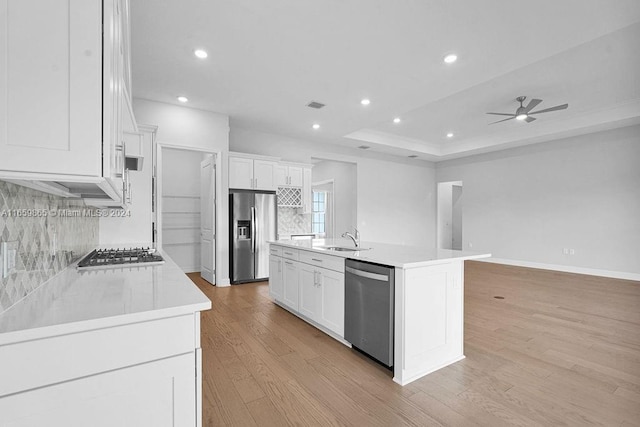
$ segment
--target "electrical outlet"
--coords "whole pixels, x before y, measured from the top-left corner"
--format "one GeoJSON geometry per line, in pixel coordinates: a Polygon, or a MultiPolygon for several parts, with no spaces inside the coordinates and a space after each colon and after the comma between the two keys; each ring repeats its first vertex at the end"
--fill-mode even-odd
{"type": "Polygon", "coordinates": [[[571,248],[570,250],[569,248],[569,254],[571,255],[575,255],[575,249],[571,248]]]}
{"type": "Polygon", "coordinates": [[[569,253],[569,249],[567,248],[563,248],[563,253],[564,255],[568,255],[569,253]]]}
{"type": "Polygon", "coordinates": [[[17,255],[18,245],[18,241],[13,241],[9,242],[0,242],[0,272],[3,279],[10,275],[15,270],[17,255]]]}

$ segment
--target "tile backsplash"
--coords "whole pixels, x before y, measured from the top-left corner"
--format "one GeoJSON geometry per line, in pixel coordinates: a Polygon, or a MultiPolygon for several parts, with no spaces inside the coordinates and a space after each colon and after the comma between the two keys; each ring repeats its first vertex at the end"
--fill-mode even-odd
{"type": "Polygon", "coordinates": [[[278,234],[280,235],[301,234],[310,233],[312,228],[311,221],[311,214],[297,214],[297,208],[283,207],[278,207],[278,234]]]}
{"type": "Polygon", "coordinates": [[[4,311],[93,248],[98,245],[98,217],[90,214],[94,209],[87,208],[82,200],[61,198],[0,180],[0,242],[17,242],[17,252],[15,258],[15,266],[7,277],[3,277],[0,268],[0,314],[4,311]]]}

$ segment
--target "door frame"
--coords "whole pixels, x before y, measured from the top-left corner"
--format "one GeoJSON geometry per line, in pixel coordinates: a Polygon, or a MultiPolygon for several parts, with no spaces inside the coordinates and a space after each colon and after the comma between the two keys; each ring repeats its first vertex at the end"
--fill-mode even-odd
{"type": "MultiPolygon", "coordinates": [[[[436,236],[437,240],[436,242],[437,248],[444,249],[451,249],[453,236],[452,209],[452,197],[445,197],[445,188],[447,189],[447,193],[451,193],[453,185],[464,188],[462,179],[457,181],[453,181],[437,182],[436,187],[436,236]],[[449,233],[445,233],[446,229],[446,220],[450,221],[449,233]],[[451,238],[447,240],[447,247],[443,239],[445,238],[445,234],[449,234],[451,238]],[[450,215],[443,215],[446,210],[450,215]]],[[[463,245],[461,249],[465,249],[463,245]]]]}
{"type": "Polygon", "coordinates": [[[224,195],[223,191],[222,180],[223,172],[222,168],[223,162],[223,153],[219,150],[209,150],[201,148],[184,146],[156,141],[156,143],[153,148],[153,162],[154,166],[153,177],[155,185],[153,185],[153,215],[155,236],[154,236],[156,248],[162,250],[162,202],[162,164],[163,150],[169,149],[178,150],[193,151],[213,155],[215,168],[215,177],[216,181],[214,198],[216,219],[215,222],[215,278],[216,286],[229,286],[229,279],[223,277],[223,263],[222,254],[225,249],[222,240],[226,240],[221,235],[221,230],[224,230],[225,224],[222,222],[227,218],[223,214],[223,207],[227,205],[221,200],[224,195]]]}

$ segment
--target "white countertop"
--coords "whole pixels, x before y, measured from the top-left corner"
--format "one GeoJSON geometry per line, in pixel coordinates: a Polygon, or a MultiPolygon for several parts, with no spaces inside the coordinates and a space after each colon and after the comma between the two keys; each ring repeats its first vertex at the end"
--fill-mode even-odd
{"type": "Polygon", "coordinates": [[[212,303],[170,258],[164,253],[165,264],[153,266],[130,266],[79,271],[75,262],[16,304],[0,315],[0,345],[49,336],[174,316],[210,309],[212,303]]]}
{"type": "Polygon", "coordinates": [[[310,239],[306,240],[281,240],[270,242],[272,244],[301,249],[309,250],[335,256],[387,265],[405,269],[421,267],[449,262],[453,260],[465,260],[487,258],[492,254],[467,251],[439,249],[432,247],[419,247],[372,242],[360,242],[360,248],[371,248],[367,250],[358,250],[354,246],[353,241],[349,239],[310,239]],[[354,247],[354,251],[334,251],[321,248],[328,246],[354,247]]]}

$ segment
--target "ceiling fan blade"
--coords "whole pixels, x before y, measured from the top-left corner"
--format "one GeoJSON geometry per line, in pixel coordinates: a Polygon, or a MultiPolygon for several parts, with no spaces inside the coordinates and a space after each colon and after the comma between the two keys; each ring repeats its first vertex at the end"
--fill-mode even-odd
{"type": "Polygon", "coordinates": [[[568,108],[568,104],[562,104],[564,105],[560,105],[546,109],[528,113],[529,115],[534,114],[544,113],[549,112],[561,110],[568,108]]]}
{"type": "Polygon", "coordinates": [[[503,122],[509,120],[515,119],[515,116],[512,116],[512,117],[494,122],[493,122],[489,124],[493,124],[503,122]]]}
{"type": "Polygon", "coordinates": [[[528,124],[529,123],[536,120],[536,118],[529,116],[527,116],[525,120],[528,124]]]}
{"type": "Polygon", "coordinates": [[[488,112],[485,114],[495,115],[512,116],[516,117],[515,116],[515,114],[509,113],[498,113],[492,112],[488,112]]]}
{"type": "Polygon", "coordinates": [[[539,104],[543,101],[539,99],[532,99],[528,104],[525,109],[525,113],[527,113],[537,106],[539,104]]]}

